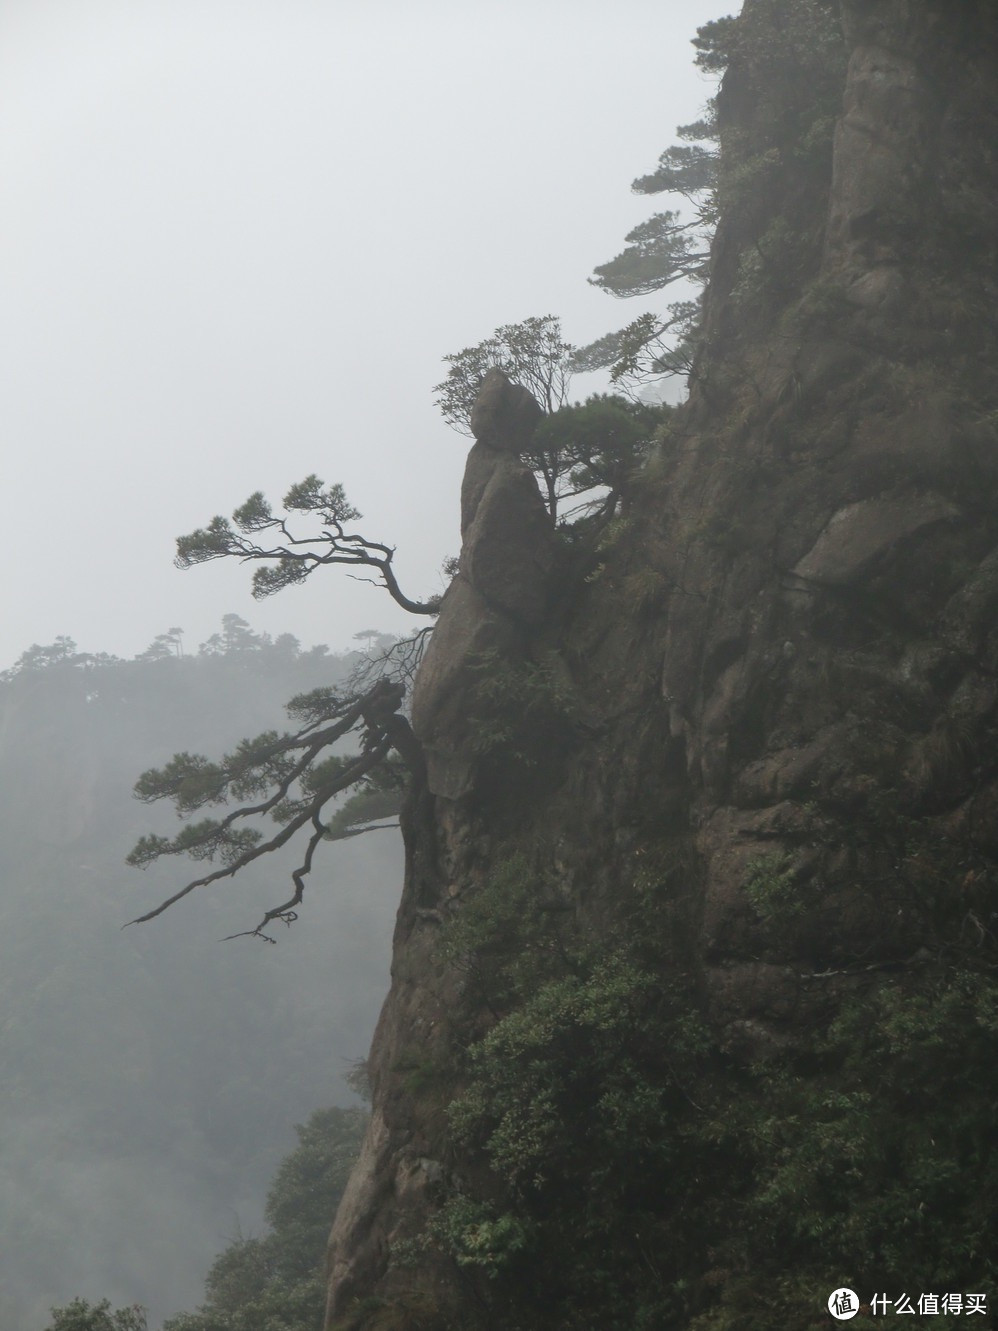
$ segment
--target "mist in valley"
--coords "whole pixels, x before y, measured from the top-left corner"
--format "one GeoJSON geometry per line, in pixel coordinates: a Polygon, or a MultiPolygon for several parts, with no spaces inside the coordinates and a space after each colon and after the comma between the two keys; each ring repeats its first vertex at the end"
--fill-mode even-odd
{"type": "Polygon", "coordinates": [[[294,1143],[293,1127],[321,1105],[358,1103],[345,1080],[353,1061],[364,1057],[387,984],[389,947],[401,876],[399,833],[387,830],[330,845],[307,897],[307,925],[280,929],[277,946],[224,936],[254,927],[265,908],[286,897],[294,854],[249,867],[227,892],[192,896],[152,923],[121,927],[174,890],[193,873],[176,860],[140,872],[123,863],[139,833],[172,829],[172,811],[138,804],[130,794],[137,773],[179,749],[216,754],[267,725],[282,729],[281,700],[321,683],[342,682],[359,658],[271,644],[248,632],[249,643],[207,654],[129,661],[97,660],[59,645],[20,664],[0,683],[0,881],[3,885],[0,939],[0,1121],[0,1324],[12,1331],[42,1327],[49,1307],[80,1297],[149,1307],[151,1322],[199,1302],[204,1274],[214,1254],[233,1238],[261,1233],[263,1199],[277,1164],[294,1143]]]}

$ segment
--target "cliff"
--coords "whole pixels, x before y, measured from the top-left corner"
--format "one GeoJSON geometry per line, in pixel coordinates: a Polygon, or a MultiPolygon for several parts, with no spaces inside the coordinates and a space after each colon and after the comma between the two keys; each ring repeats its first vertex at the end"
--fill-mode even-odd
{"type": "Polygon", "coordinates": [[[342,1329],[756,1327],[821,1324],[829,1292],[992,1291],[995,1275],[996,940],[998,593],[998,255],[998,12],[983,0],[745,0],[720,95],[721,209],[692,394],[650,459],[626,521],[573,541],[551,530],[530,472],[516,459],[535,416],[528,395],[493,377],[480,402],[462,501],[463,553],[413,698],[413,725],[427,755],[427,777],[406,811],[408,865],[389,994],[372,1050],[373,1122],[331,1236],[329,1326],[342,1329]]]}

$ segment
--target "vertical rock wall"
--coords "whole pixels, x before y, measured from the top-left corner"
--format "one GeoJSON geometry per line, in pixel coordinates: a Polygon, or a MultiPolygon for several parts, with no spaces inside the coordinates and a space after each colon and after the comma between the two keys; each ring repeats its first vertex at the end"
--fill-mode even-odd
{"type": "MultiPolygon", "coordinates": [[[[416,690],[413,725],[427,752],[429,778],[407,812],[409,867],[396,938],[393,982],[372,1051],[376,1100],[368,1140],[331,1235],[330,1319],[366,1328],[357,1297],[372,1294],[460,1310],[467,1295],[453,1268],[427,1257],[419,1273],[389,1267],[389,1246],[418,1233],[450,1172],[476,1168],[453,1157],[445,1101],[410,1093],[418,1060],[446,1068],[462,1000],[462,982],[437,947],[440,929],[506,848],[528,846],[555,866],[583,919],[609,920],[636,846],[671,839],[697,862],[693,938],[705,1009],[722,1049],[746,1064],[805,1039],[813,1022],[866,972],[920,966],[928,940],[918,884],[965,867],[945,927],[991,930],[991,906],[974,893],[998,847],[998,632],[998,325],[998,155],[998,16],[990,4],[929,0],[843,0],[840,17],[848,55],[833,149],[825,159],[786,155],[759,196],[730,195],[715,247],[704,347],[686,413],[664,444],[627,532],[602,554],[598,578],[559,558],[534,480],[515,457],[536,413],[526,394],[493,377],[481,402],[462,497],[463,556],[416,690]],[[508,762],[503,783],[483,761],[474,715],[476,666],[482,661],[545,661],[575,692],[578,721],[562,756],[527,772],[508,762]],[[804,903],[795,929],[775,938],[745,893],[746,880],[761,861],[804,903]],[[926,833],[916,863],[898,863],[896,824],[913,818],[926,833]],[[786,265],[758,268],[782,217],[791,231],[786,265]]],[[[730,69],[721,103],[724,152],[752,138],[763,151],[779,117],[748,52],[730,69]]]]}

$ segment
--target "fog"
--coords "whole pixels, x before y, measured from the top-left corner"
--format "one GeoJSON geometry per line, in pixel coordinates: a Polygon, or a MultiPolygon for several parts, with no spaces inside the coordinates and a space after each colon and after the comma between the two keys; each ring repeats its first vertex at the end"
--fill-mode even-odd
{"type": "Polygon", "coordinates": [[[181,575],[172,566],[174,537],[232,509],[256,488],[276,498],[310,471],[344,483],[369,532],[396,545],[403,585],[419,595],[439,588],[441,560],[457,551],[455,504],[466,442],[444,425],[431,399],[446,354],[483,339],[498,325],[554,312],[569,340],[580,345],[636,317],[638,302],[617,303],[585,281],[657,202],[629,194],[631,179],[650,170],[678,124],[695,120],[712,87],[691,65],[694,27],[732,7],[709,0],[486,4],[263,0],[8,0],[0,9],[0,372],[7,541],[13,556],[0,635],[0,664],[31,644],[68,633],[84,648],[132,655],[174,624],[203,641],[226,610],[340,648],[362,627],[403,628],[405,615],[372,589],[343,578],[293,591],[253,611],[245,570],[217,565],[181,575]]]}
{"type": "MultiPolygon", "coordinates": [[[[396,545],[399,580],[412,597],[440,590],[442,561],[459,547],[457,499],[467,440],[446,428],[431,398],[446,356],[530,315],[558,314],[569,341],[582,345],[665,301],[615,303],[585,278],[622,248],[624,233],[664,205],[628,191],[714,91],[691,63],[694,28],[734,7],[714,0],[549,0],[468,5],[446,0],[4,0],[0,13],[0,399],[8,572],[0,638],[0,669],[33,644],[69,635],[85,650],[132,658],[167,628],[182,626],[192,655],[228,612],[243,615],[256,630],[346,651],[364,628],[403,633],[411,622],[382,592],[335,572],[256,605],[246,569],[217,563],[182,574],[173,567],[174,540],[261,489],[275,500],[310,471],[344,484],[365,535],[396,545]]],[[[121,861],[150,819],[128,796],[137,773],[182,747],[210,751],[274,723],[296,680],[245,668],[238,688],[173,659],[109,675],[91,698],[71,672],[20,676],[0,688],[0,1087],[0,1322],[7,1331],[40,1331],[48,1305],[80,1296],[151,1304],[152,1322],[198,1302],[203,1273],[228,1238],[258,1229],[266,1181],[309,1109],[350,1098],[342,1078],[348,1059],[364,1055],[387,983],[391,927],[402,875],[397,838],[329,847],[316,871],[307,922],[271,948],[216,940],[255,923],[288,866],[214,892],[139,930],[119,927],[184,880],[176,862],[140,878],[121,861]]],[[[588,376],[576,395],[607,386],[588,376]]]]}
{"type": "Polygon", "coordinates": [[[293,1126],[321,1106],[354,1100],[344,1078],[353,1060],[364,1057],[388,980],[389,947],[402,870],[398,832],[383,832],[325,847],[308,888],[305,918],[271,945],[225,936],[255,927],[265,907],[287,898],[294,853],[248,867],[237,882],[199,893],[148,925],[121,927],[194,877],[195,867],[169,859],[140,874],[123,861],[140,834],[176,830],[171,810],[134,803],[129,790],[139,771],[181,749],[219,754],[243,735],[281,722],[280,701],[321,680],[336,682],[352,664],[326,656],[278,661],[261,647],[216,656],[79,667],[69,662],[27,669],[0,683],[0,1322],[5,1331],[41,1331],[48,1306],[80,1297],[149,1305],[153,1320],[199,1303],[201,1281],[214,1255],[237,1235],[260,1234],[266,1188],[280,1158],[294,1145],[293,1126]]]}

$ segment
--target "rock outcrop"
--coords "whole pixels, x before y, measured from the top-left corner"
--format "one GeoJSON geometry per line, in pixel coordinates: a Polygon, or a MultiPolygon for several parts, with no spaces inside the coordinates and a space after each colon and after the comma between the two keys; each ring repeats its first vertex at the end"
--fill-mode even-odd
{"type": "MultiPolygon", "coordinates": [[[[476,441],[469,453],[461,496],[462,548],[457,575],[443,598],[439,618],[421,667],[412,700],[412,726],[426,756],[426,789],[416,791],[405,816],[410,849],[405,898],[396,938],[407,954],[375,1039],[386,1067],[410,1060],[431,1061],[436,1043],[447,1036],[446,1010],[458,1001],[454,977],[442,975],[433,951],[442,908],[460,891],[463,870],[448,843],[450,835],[467,839],[452,822],[474,786],[481,758],[469,702],[484,664],[518,659],[525,650],[530,628],[542,621],[551,591],[555,535],[535,479],[519,458],[542,414],[531,394],[494,369],[486,377],[471,419],[476,441]],[[428,1007],[423,983],[435,971],[442,986],[428,1007]],[[450,828],[441,838],[444,820],[450,828]]],[[[362,1154],[343,1199],[330,1240],[330,1316],[342,1315],[360,1287],[384,1273],[391,1242],[418,1229],[428,1188],[439,1181],[442,1166],[430,1156],[430,1133],[402,1125],[378,1099],[362,1154]]]]}
{"type": "Polygon", "coordinates": [[[469,734],[468,697],[484,659],[497,660],[522,651],[530,628],[542,622],[550,599],[555,533],[531,470],[519,459],[543,413],[529,392],[495,368],[487,373],[471,418],[476,441],[469,452],[461,494],[462,547],[458,572],[443,600],[440,616],[420,671],[413,698],[413,727],[427,754],[429,787],[432,793],[451,800],[469,792],[476,763],[474,737],[469,734]]]}

